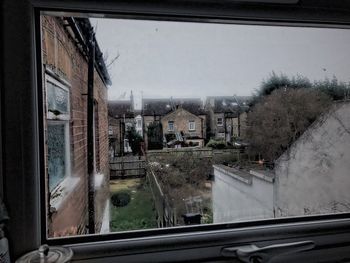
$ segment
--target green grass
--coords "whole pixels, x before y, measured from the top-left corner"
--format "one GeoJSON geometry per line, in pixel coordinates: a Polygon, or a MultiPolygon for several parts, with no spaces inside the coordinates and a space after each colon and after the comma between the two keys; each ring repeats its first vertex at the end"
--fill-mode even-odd
{"type": "Polygon", "coordinates": [[[156,215],[154,210],[153,199],[152,195],[144,179],[126,179],[124,180],[116,180],[111,183],[110,190],[111,194],[119,192],[127,192],[131,195],[131,200],[129,204],[123,207],[115,207],[111,204],[111,216],[110,227],[112,232],[120,231],[135,230],[139,229],[156,228],[157,226],[156,219],[156,215]]]}

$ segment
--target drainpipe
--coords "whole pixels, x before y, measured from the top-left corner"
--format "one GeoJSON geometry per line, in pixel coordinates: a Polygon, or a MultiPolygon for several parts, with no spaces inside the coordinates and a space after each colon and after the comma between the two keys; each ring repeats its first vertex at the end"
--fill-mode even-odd
{"type": "Polygon", "coordinates": [[[87,114],[88,118],[87,123],[87,151],[88,181],[88,228],[89,234],[95,234],[95,218],[94,195],[94,133],[94,75],[95,53],[95,46],[93,29],[90,28],[89,36],[88,49],[88,85],[87,108],[87,114]]]}
{"type": "Polygon", "coordinates": [[[226,117],[228,117],[226,112],[224,112],[223,120],[224,130],[224,141],[226,146],[227,144],[227,132],[226,125],[226,121],[228,118],[226,117]]]}
{"type": "Polygon", "coordinates": [[[240,133],[241,128],[240,125],[241,127],[240,122],[240,115],[242,111],[241,112],[241,107],[238,100],[237,101],[236,95],[233,95],[234,98],[237,104],[238,108],[238,119],[237,117],[238,124],[237,122],[238,126],[238,135],[239,139],[240,137],[241,131],[240,133]]]}

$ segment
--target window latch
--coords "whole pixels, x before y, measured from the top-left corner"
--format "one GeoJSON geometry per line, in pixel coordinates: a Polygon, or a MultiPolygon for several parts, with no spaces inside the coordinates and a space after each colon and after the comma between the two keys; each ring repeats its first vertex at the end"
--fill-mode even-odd
{"type": "Polygon", "coordinates": [[[223,248],[221,252],[222,256],[226,257],[237,258],[243,262],[248,263],[265,263],[269,262],[274,257],[286,254],[290,254],[302,251],[310,250],[315,247],[315,243],[312,241],[300,241],[302,242],[297,242],[280,244],[276,244],[264,247],[259,247],[253,244],[235,247],[229,247],[223,248]]]}

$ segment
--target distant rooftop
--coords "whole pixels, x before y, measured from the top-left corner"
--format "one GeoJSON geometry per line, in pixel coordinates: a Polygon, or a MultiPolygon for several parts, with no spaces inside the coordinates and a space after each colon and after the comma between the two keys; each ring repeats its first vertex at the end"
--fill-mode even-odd
{"type": "Polygon", "coordinates": [[[208,96],[206,100],[206,107],[211,106],[215,114],[216,113],[231,113],[235,115],[237,115],[239,111],[244,111],[248,109],[249,107],[249,102],[252,98],[249,96],[208,96]]]}
{"type": "Polygon", "coordinates": [[[143,115],[149,115],[147,116],[153,115],[164,116],[170,112],[176,110],[180,106],[191,113],[197,115],[205,114],[202,101],[200,98],[168,98],[164,99],[156,98],[147,98],[142,100],[142,105],[143,115]]]}
{"type": "Polygon", "coordinates": [[[108,115],[112,117],[119,118],[121,118],[125,116],[126,118],[130,118],[134,117],[134,113],[132,103],[130,100],[114,100],[112,101],[108,101],[108,115]]]}

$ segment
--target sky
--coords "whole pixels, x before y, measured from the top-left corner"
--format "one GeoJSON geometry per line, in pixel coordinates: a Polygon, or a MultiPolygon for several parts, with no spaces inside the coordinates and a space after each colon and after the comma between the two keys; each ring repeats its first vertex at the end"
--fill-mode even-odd
{"type": "Polygon", "coordinates": [[[119,56],[117,60],[108,68],[111,76],[112,84],[108,91],[109,100],[122,99],[128,99],[132,90],[136,103],[136,108],[140,107],[140,98],[199,97],[203,99],[207,96],[232,95],[251,95],[272,72],[294,76],[298,74],[308,77],[311,81],[331,78],[335,75],[340,81],[350,82],[350,53],[349,49],[350,37],[350,30],[342,29],[311,28],[218,24],[178,22],[92,18],[91,22],[96,31],[96,37],[102,52],[107,55],[107,65],[114,57],[119,56]]]}

